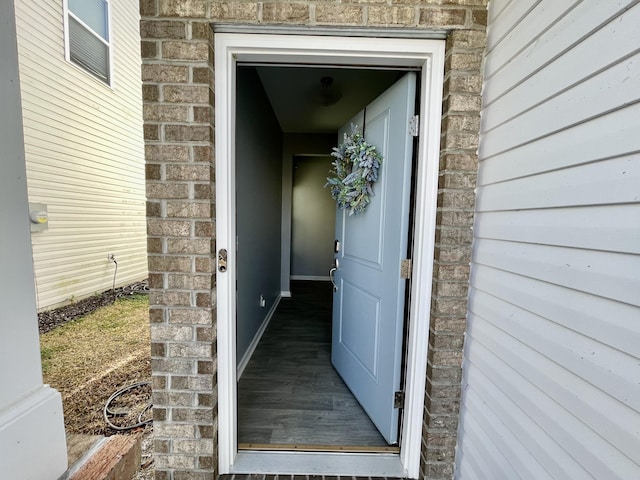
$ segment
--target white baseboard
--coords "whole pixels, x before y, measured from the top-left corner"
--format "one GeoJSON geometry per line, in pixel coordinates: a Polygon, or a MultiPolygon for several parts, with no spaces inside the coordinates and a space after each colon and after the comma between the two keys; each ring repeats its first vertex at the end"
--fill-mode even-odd
{"type": "Polygon", "coordinates": [[[61,394],[46,384],[12,406],[0,413],[0,450],[2,458],[2,478],[13,479],[54,479],[60,477],[67,468],[67,452],[61,394]]]}
{"type": "Polygon", "coordinates": [[[291,275],[290,278],[291,280],[295,280],[316,281],[330,281],[330,277],[328,276],[320,276],[298,275],[291,275]]]}
{"type": "Polygon", "coordinates": [[[254,338],[237,366],[237,379],[239,381],[243,373],[251,358],[272,318],[283,295],[281,293],[276,299],[264,319],[254,338]]]}
{"type": "Polygon", "coordinates": [[[291,298],[292,296],[292,295],[291,291],[282,291],[280,295],[281,295],[282,298],[291,298]]]}

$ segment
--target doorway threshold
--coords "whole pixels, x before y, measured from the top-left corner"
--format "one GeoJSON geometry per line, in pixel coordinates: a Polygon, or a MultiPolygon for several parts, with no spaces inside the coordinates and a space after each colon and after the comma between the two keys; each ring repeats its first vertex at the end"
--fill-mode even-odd
{"type": "Polygon", "coordinates": [[[240,474],[284,474],[293,475],[297,474],[318,475],[396,477],[400,478],[407,477],[407,473],[401,462],[400,455],[393,453],[353,453],[339,452],[333,453],[324,451],[320,452],[301,452],[255,451],[238,451],[229,473],[240,474]]]}
{"type": "Polygon", "coordinates": [[[396,446],[376,446],[342,445],[314,445],[292,444],[269,444],[247,443],[238,443],[238,450],[247,451],[279,451],[302,452],[331,452],[354,453],[399,453],[400,448],[396,446]]]}

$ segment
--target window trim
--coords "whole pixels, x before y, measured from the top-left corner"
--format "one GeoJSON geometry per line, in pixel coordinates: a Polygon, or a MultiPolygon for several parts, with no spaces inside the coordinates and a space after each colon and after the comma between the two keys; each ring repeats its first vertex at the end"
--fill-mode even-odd
{"type": "Polygon", "coordinates": [[[63,0],[63,14],[64,36],[65,59],[67,62],[99,82],[101,85],[105,85],[114,89],[113,48],[112,19],[111,4],[111,0],[104,0],[107,6],[107,30],[108,40],[106,40],[89,26],[80,18],[69,9],[68,0],[63,0]],[[107,46],[108,56],[108,71],[107,73],[108,77],[106,81],[82,65],[72,60],[71,56],[69,26],[71,17],[101,42],[107,46]]]}

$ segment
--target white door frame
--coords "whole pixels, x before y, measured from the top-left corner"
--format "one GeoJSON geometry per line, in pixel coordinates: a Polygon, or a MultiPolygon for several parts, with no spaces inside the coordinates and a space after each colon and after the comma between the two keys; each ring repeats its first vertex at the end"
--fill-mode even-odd
{"type": "Polygon", "coordinates": [[[219,473],[262,473],[385,476],[404,476],[418,479],[421,447],[428,344],[439,160],[441,112],[445,44],[442,40],[324,36],[215,33],[214,39],[215,63],[215,150],[216,186],[216,235],[217,249],[227,249],[229,267],[225,273],[217,272],[218,451],[219,457],[219,473]],[[360,65],[421,68],[420,122],[413,244],[413,266],[408,327],[405,398],[400,454],[386,454],[271,452],[237,452],[236,306],[235,143],[236,65],[237,61],[330,65],[360,65]]]}

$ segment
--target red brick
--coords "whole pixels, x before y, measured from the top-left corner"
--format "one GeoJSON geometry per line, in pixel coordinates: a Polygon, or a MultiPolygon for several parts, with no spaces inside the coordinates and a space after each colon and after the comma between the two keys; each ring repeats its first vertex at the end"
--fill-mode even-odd
{"type": "Polygon", "coordinates": [[[467,9],[448,9],[429,7],[420,9],[419,24],[422,25],[440,28],[444,28],[463,27],[466,22],[467,9]]]}
{"type": "Polygon", "coordinates": [[[333,4],[317,4],[316,7],[315,18],[317,23],[322,24],[351,24],[355,25],[363,23],[363,11],[362,6],[333,4]]]}
{"type": "Polygon", "coordinates": [[[277,3],[264,3],[263,6],[262,19],[264,22],[285,23],[306,23],[309,19],[309,5],[304,3],[289,3],[279,2],[277,3]]]}
{"type": "Polygon", "coordinates": [[[190,0],[186,1],[182,0],[159,0],[159,13],[161,16],[174,17],[204,17],[206,13],[206,8],[207,0],[190,0]]]}

